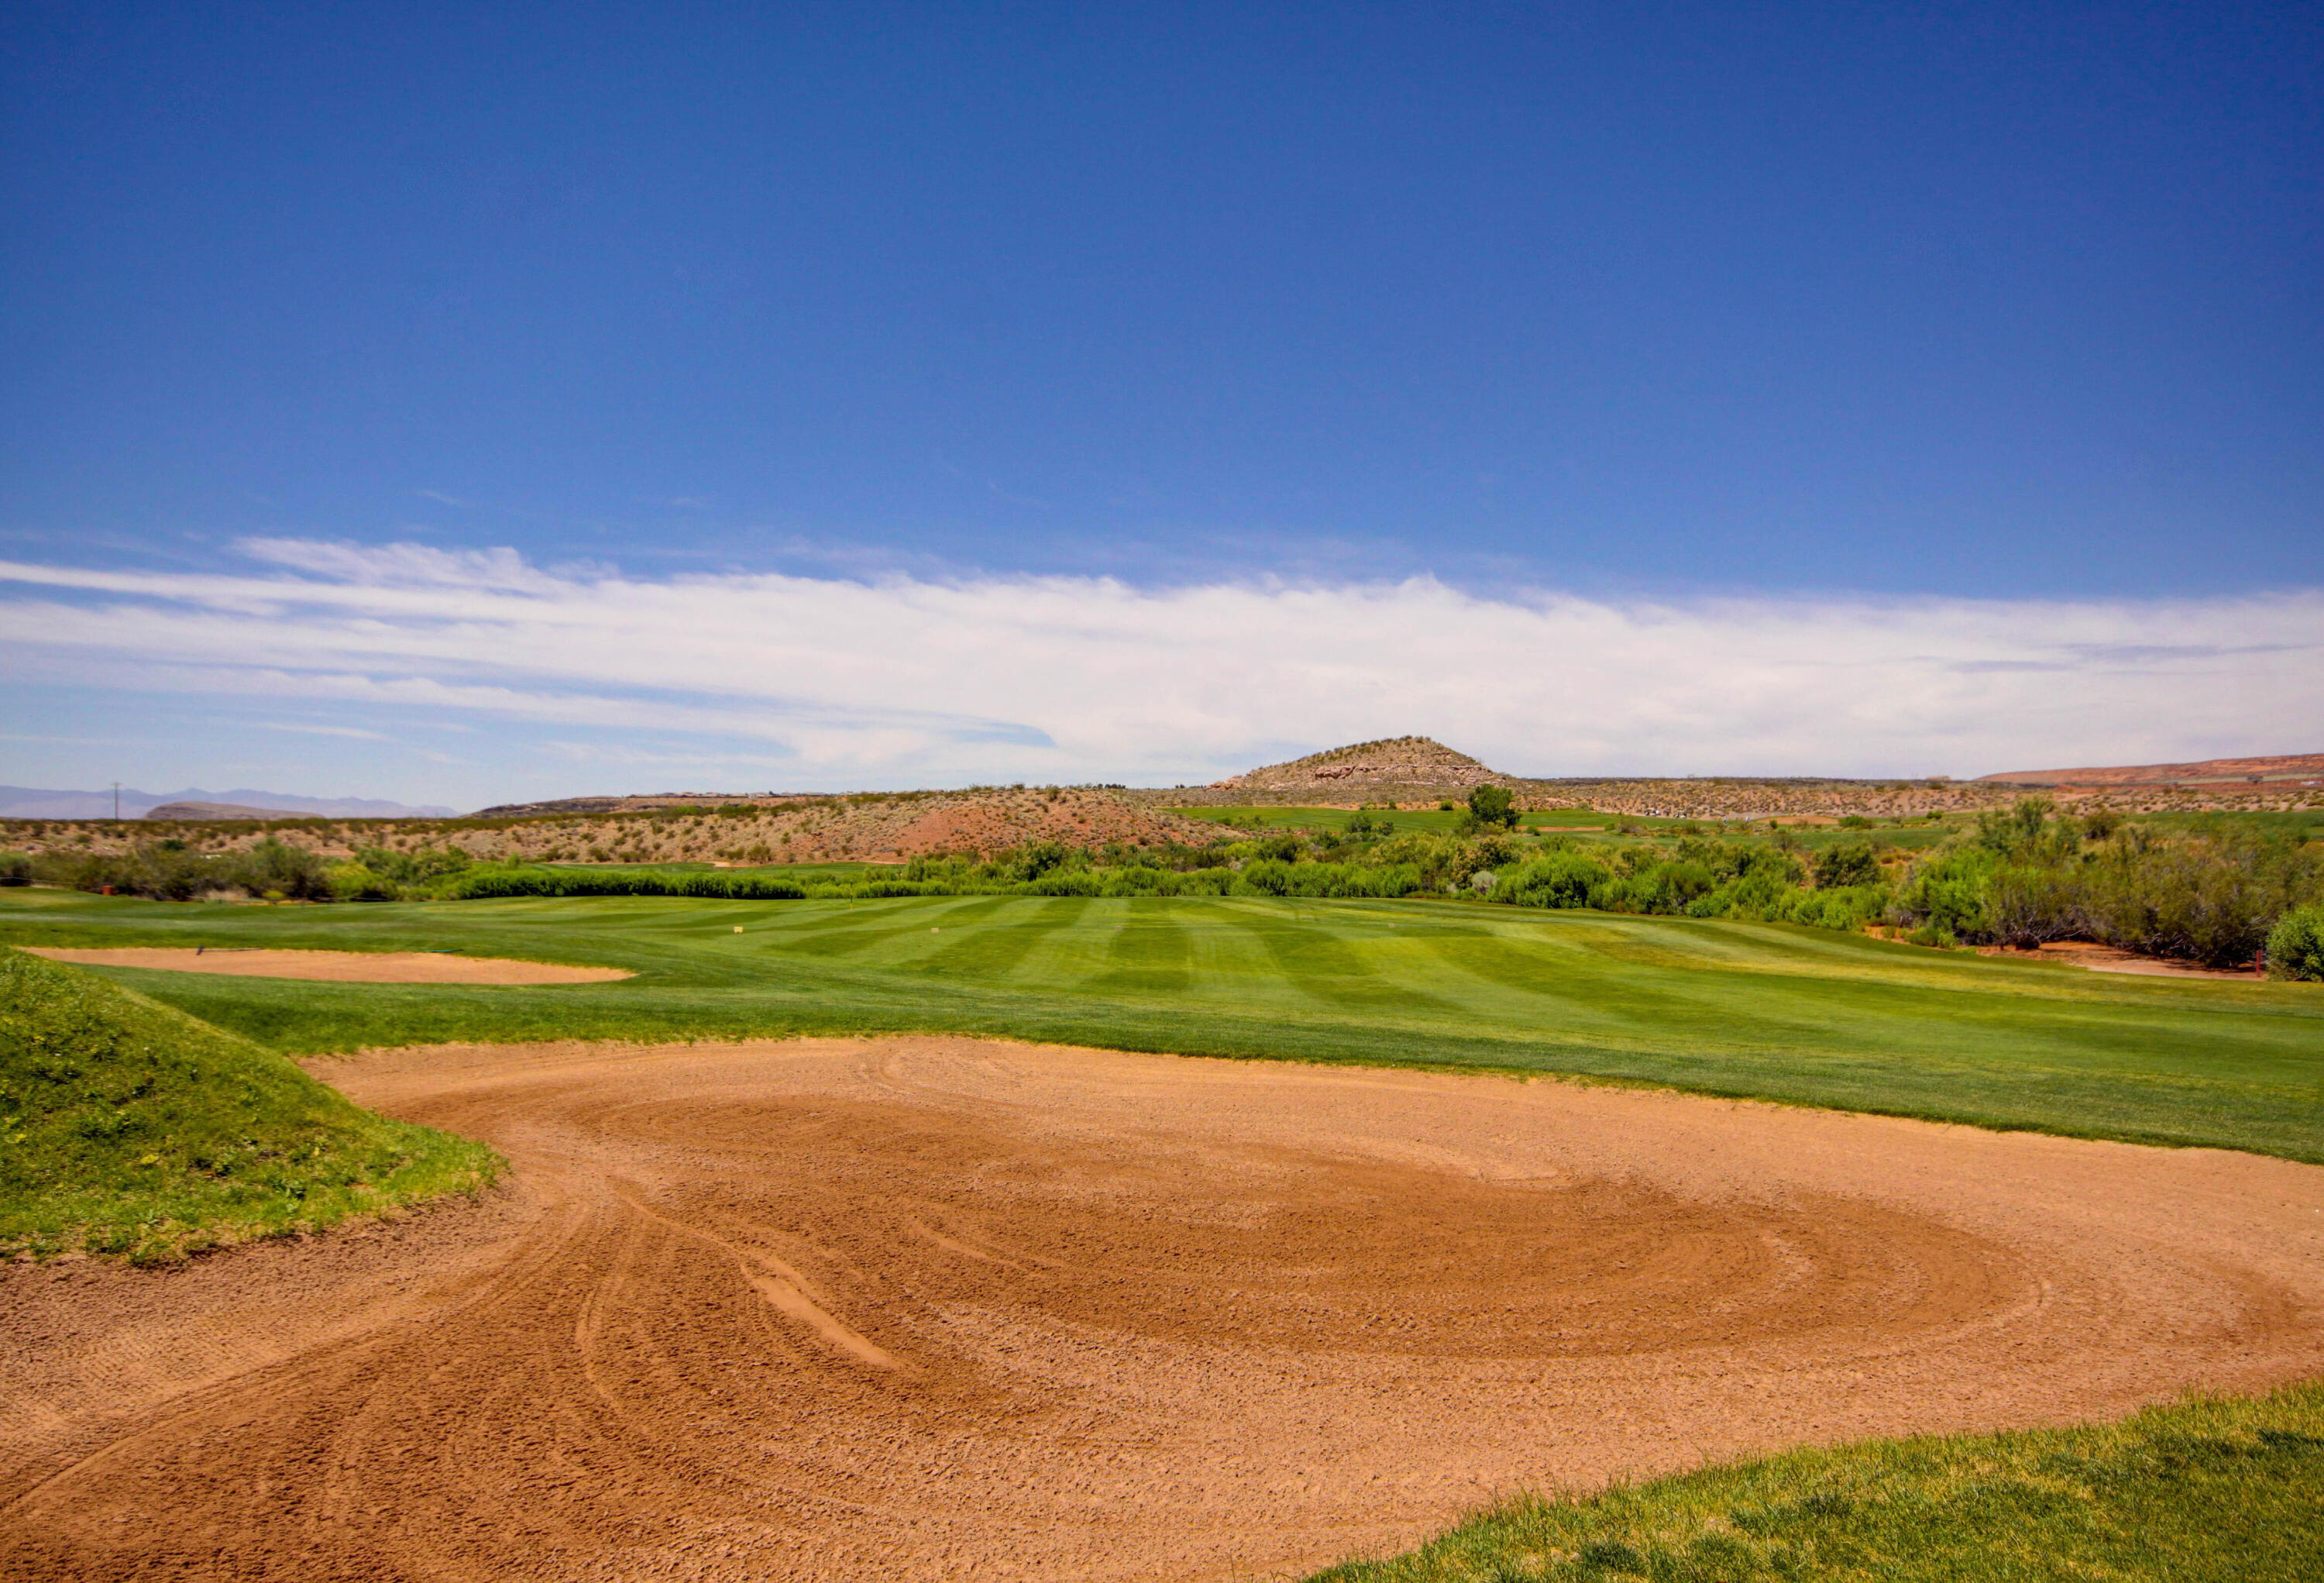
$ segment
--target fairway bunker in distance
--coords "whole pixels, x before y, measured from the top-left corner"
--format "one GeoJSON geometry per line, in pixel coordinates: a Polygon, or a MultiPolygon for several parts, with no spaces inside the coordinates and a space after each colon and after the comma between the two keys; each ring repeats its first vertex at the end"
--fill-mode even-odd
{"type": "Polygon", "coordinates": [[[2324,1369],[2324,1170],[2218,1151],[2164,1151],[1643,1092],[1400,1071],[1277,1066],[932,1038],[676,1047],[441,1047],[309,1063],[363,1104],[493,1142],[516,1168],[488,1244],[445,1213],[459,1278],[439,1276],[420,1237],[385,1240],[367,1324],[249,1355],[270,1314],[311,1308],[301,1249],[254,1249],[199,1268],[182,1311],[157,1317],[136,1273],[0,1272],[1,1432],[0,1567],[26,1577],[143,1575],[230,1553],[251,1569],[346,1576],[1213,1578],[1294,1569],[1410,1543],[1511,1488],[1590,1485],[1804,1441],[2076,1421],[2200,1389],[2256,1390],[2324,1369]],[[57,1384],[56,1353],[100,1357],[131,1328],[208,1388],[86,1402],[57,1384]],[[51,1355],[42,1386],[19,1371],[31,1338],[51,1355]],[[226,1335],[242,1350],[213,1370],[198,1361],[226,1335]]]}
{"type": "Polygon", "coordinates": [[[360,952],[306,949],[192,948],[111,948],[95,949],[23,947],[29,953],[82,966],[110,966],[222,975],[340,982],[524,986],[604,982],[632,977],[630,970],[503,958],[479,958],[434,952],[360,952]]]}

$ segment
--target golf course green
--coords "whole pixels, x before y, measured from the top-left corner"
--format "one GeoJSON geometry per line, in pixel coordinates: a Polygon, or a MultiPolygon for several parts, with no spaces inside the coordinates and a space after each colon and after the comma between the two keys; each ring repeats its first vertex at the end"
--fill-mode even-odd
{"type": "Polygon", "coordinates": [[[2324,995],[2314,986],[2138,977],[1942,952],[1804,927],[1493,907],[1465,902],[994,896],[770,903],[641,897],[304,906],[173,904],[28,888],[0,893],[0,944],[432,950],[618,967],[634,978],[549,987],[326,983],[105,967],[116,981],[287,1054],[454,1041],[713,1039],[800,1033],[945,1031],[1167,1052],[1569,1075],[1806,1105],[2161,1143],[2219,1146],[2324,1162],[2324,995]]]}

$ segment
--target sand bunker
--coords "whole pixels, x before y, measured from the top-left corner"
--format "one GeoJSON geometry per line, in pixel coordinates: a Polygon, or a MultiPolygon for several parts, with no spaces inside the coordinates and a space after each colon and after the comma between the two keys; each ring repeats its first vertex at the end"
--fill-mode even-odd
{"type": "Polygon", "coordinates": [[[27,1578],[240,1573],[307,1577],[1198,1578],[1293,1570],[1416,1541],[1497,1493],[1658,1470],[1803,1441],[2077,1421],[2200,1389],[2251,1391],[2324,1370],[2324,1171],[2222,1152],[2156,1150],[1552,1083],[1171,1059],[940,1038],[663,1048],[459,1047],[312,1063],[364,1104],[493,1140],[516,1162],[516,1188],[489,1203],[301,1245],[257,1246],[161,1274],[89,1265],[0,1269],[0,1573],[27,1578]]]}
{"type": "Polygon", "coordinates": [[[2027,949],[1997,947],[1979,948],[1978,955],[2022,960],[2063,961],[2092,971],[2142,976],[2249,982],[2264,982],[2264,975],[2254,968],[2214,969],[2179,960],[2143,956],[2098,943],[2083,941],[2057,941],[2027,949]]]}
{"type": "Polygon", "coordinates": [[[304,949],[161,948],[82,949],[24,947],[29,953],[73,964],[139,967],[226,975],[346,982],[479,985],[543,985],[610,981],[634,976],[624,969],[417,952],[352,952],[304,949]]]}

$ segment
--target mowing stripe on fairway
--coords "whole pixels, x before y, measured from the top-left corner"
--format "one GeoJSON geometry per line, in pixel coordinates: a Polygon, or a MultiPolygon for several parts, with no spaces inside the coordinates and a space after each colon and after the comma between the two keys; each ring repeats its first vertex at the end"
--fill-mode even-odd
{"type": "Polygon", "coordinates": [[[192,945],[456,951],[629,968],[638,977],[619,983],[531,988],[302,984],[106,968],[143,992],[290,1052],[461,1040],[751,1037],[800,1032],[958,1032],[1190,1053],[1480,1068],[1655,1082],[1720,1094],[2153,1142],[2218,1144],[2324,1162],[2324,992],[2310,986],[2140,978],[1947,954],[1795,926],[1506,909],[1467,901],[989,897],[752,903],[687,898],[545,898],[331,907],[203,907],[22,889],[0,893],[0,940],[55,945],[192,945]]]}

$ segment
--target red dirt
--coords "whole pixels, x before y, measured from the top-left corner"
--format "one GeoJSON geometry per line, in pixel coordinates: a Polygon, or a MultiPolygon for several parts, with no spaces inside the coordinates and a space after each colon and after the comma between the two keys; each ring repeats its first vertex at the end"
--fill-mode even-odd
{"type": "Polygon", "coordinates": [[[618,980],[635,976],[627,969],[415,952],[355,952],[297,949],[193,948],[113,948],[93,949],[23,947],[28,953],[73,964],[128,967],[221,975],[342,982],[492,985],[549,985],[618,980]]]}
{"type": "Polygon", "coordinates": [[[2061,941],[2046,943],[2029,951],[1990,947],[1980,949],[1979,955],[2008,957],[2021,959],[2063,960],[2093,971],[2133,975],[2253,982],[2264,982],[2264,975],[2255,968],[2214,969],[2192,962],[2144,956],[2096,942],[2061,941]]]}
{"type": "Polygon", "coordinates": [[[1514,1487],[1589,1484],[1804,1441],[2052,1422],[2116,1413],[2191,1389],[2253,1391],[2324,1370],[2324,1170],[2220,1152],[2156,1150],[1554,1083],[1186,1060],[934,1038],[671,1048],[453,1047],[312,1064],[364,1104],[493,1140],[517,1165],[510,1193],[366,1234],[240,1250],[163,1274],[85,1264],[0,1269],[0,1565],[9,1578],[1222,1578],[1401,1547],[1514,1487]]]}

